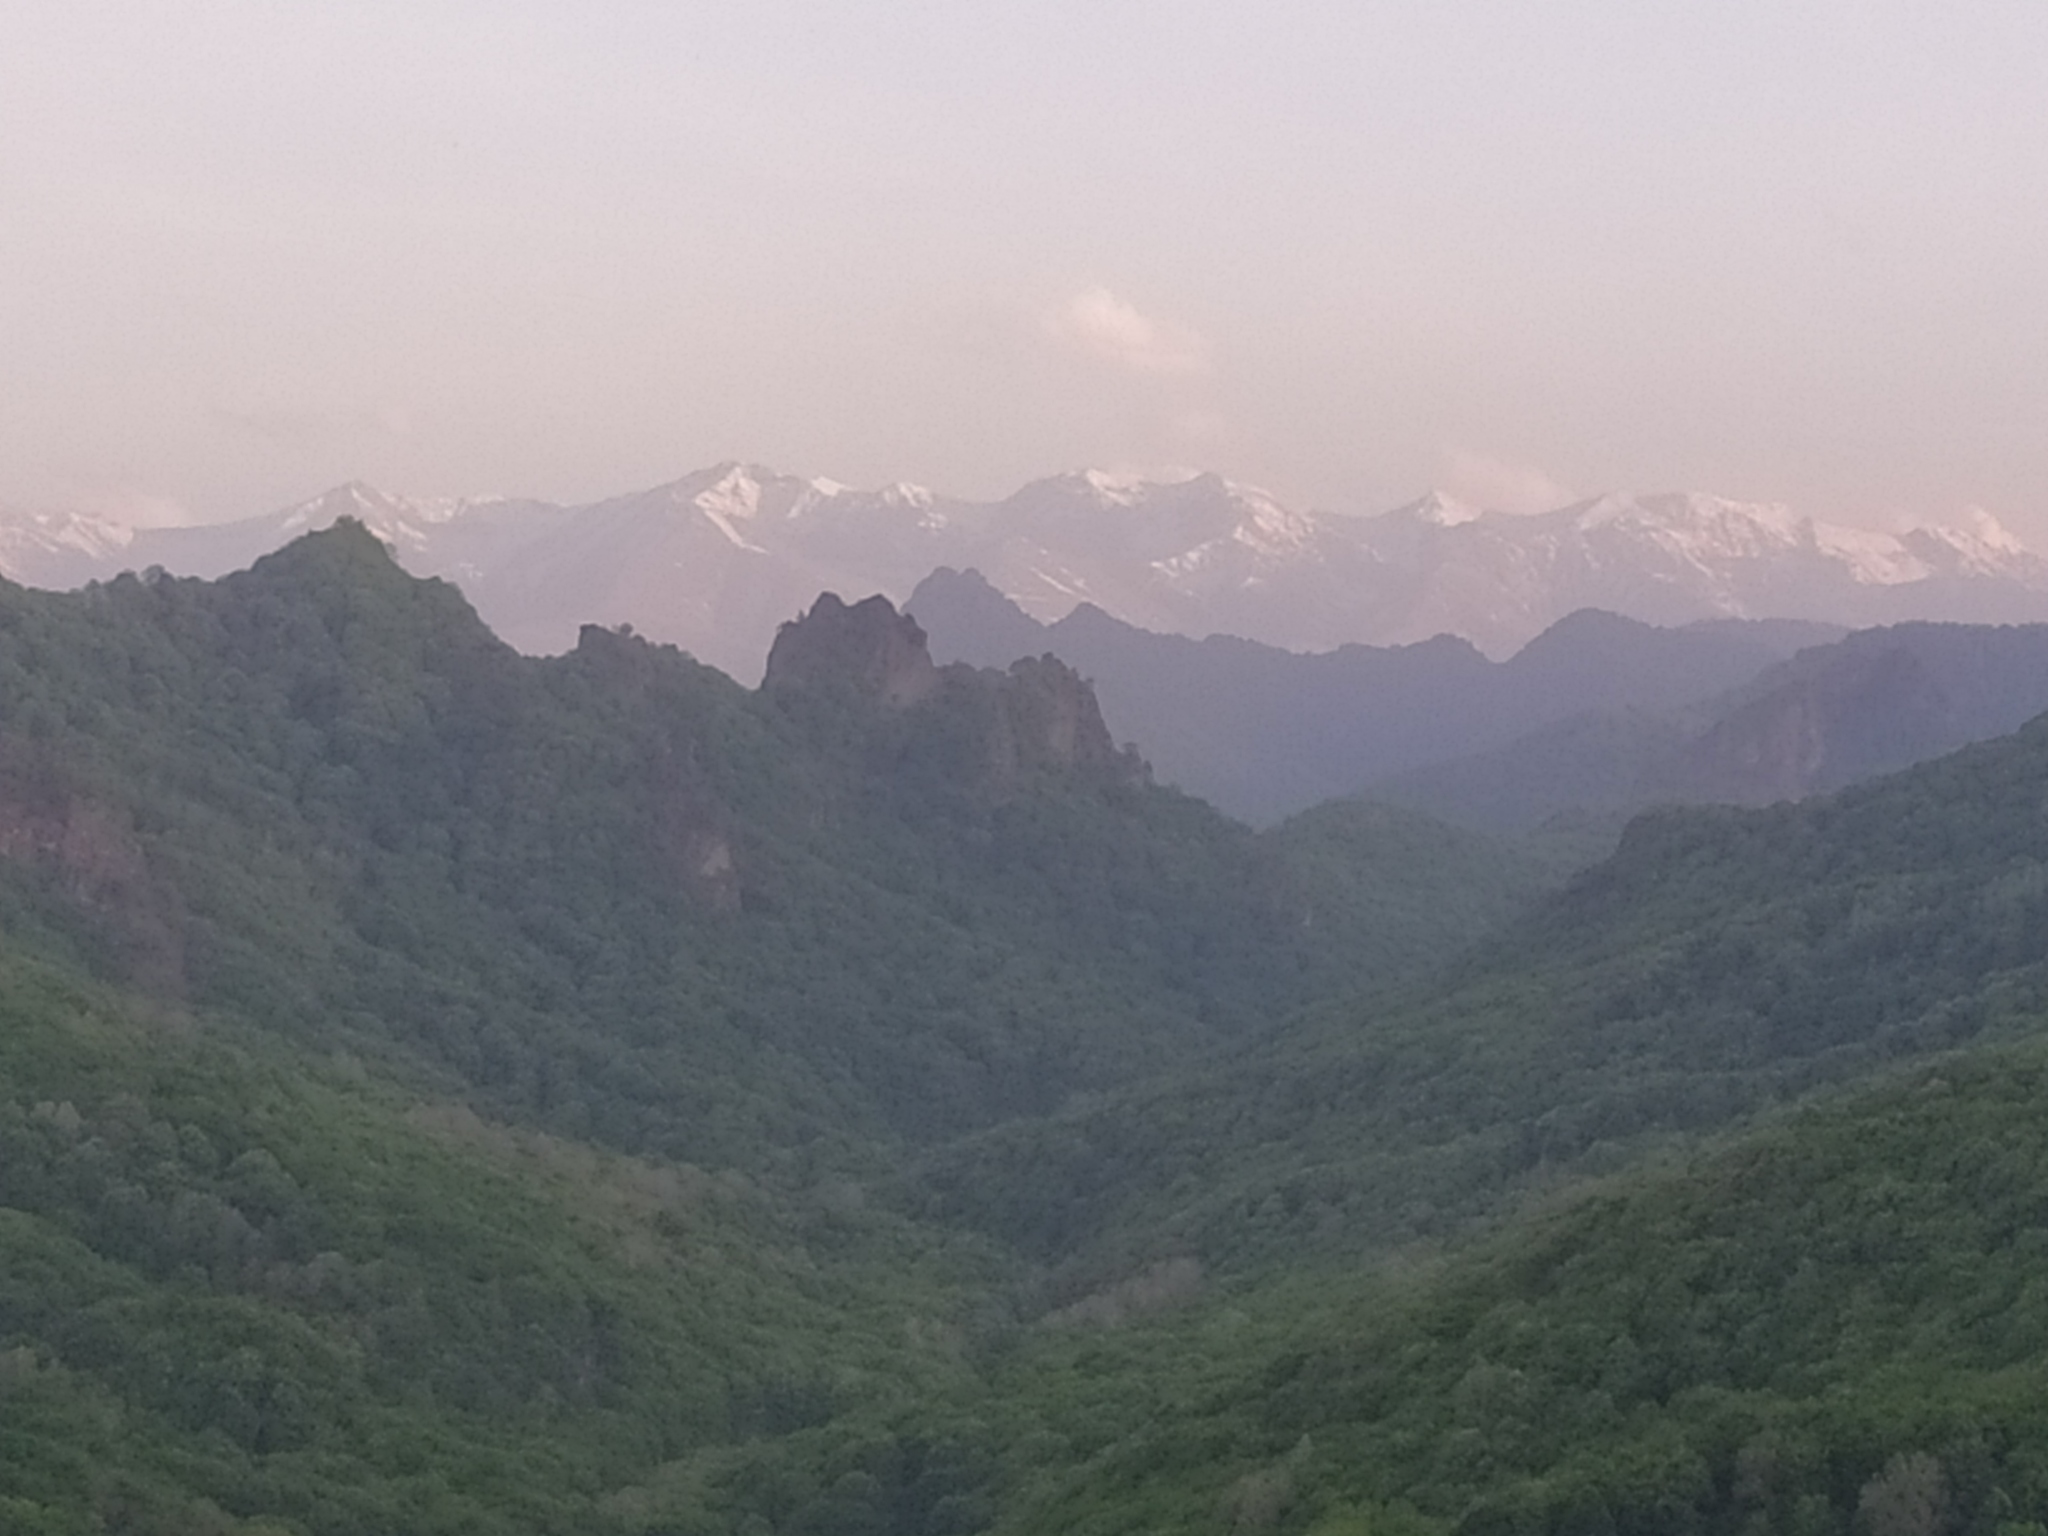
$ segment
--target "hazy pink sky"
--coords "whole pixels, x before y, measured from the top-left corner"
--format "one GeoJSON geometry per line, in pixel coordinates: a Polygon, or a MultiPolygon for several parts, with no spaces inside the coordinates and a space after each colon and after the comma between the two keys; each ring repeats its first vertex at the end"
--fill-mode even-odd
{"type": "Polygon", "coordinates": [[[509,491],[572,499],[638,487],[729,456],[869,485],[903,477],[978,496],[1075,464],[1201,466],[1337,510],[1379,510],[1434,485],[1517,507],[1611,487],[1690,488],[1777,499],[1848,520],[1936,516],[1977,503],[2048,542],[2048,4],[2008,3],[1460,3],[982,0],[975,4],[481,0],[11,0],[0,15],[0,503],[154,506],[214,517],[262,512],[351,476],[418,493],[509,491]]]}

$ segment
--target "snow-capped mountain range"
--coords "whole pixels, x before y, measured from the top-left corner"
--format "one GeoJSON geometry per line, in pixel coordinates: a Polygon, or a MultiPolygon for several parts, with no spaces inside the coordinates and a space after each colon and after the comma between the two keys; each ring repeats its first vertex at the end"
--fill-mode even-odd
{"type": "Polygon", "coordinates": [[[2048,565],[1988,515],[1896,535],[1815,522],[1781,505],[1737,502],[1702,494],[1608,495],[1532,516],[1476,509],[1438,494],[1375,517],[1292,510],[1265,493],[1209,474],[1174,482],[1085,471],[1033,482],[1000,502],[968,502],[904,483],[870,491],[729,462],[646,491],[575,507],[525,500],[412,501],[354,483],[263,518],[203,527],[137,528],[78,514],[0,516],[0,571],[23,584],[62,588],[156,565],[179,575],[215,576],[246,565],[301,532],[354,516],[383,538],[410,571],[455,580],[501,636],[525,651],[569,648],[583,623],[629,624],[750,682],[758,678],[774,630],[825,590],[903,600],[936,567],[974,568],[1034,617],[1051,623],[1085,601],[1148,630],[1196,635],[1229,633],[1303,651],[1461,635],[1492,656],[1508,655],[1565,614],[1591,606],[1663,626],[1716,617],[1793,617],[1856,626],[1915,619],[2048,621],[2048,565]]]}

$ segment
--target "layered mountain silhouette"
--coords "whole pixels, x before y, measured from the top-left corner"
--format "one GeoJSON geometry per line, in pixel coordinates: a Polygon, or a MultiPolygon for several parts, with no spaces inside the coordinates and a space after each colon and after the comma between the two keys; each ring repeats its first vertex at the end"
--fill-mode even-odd
{"type": "Polygon", "coordinates": [[[1589,609],[1566,617],[1505,662],[1490,661],[1468,642],[1448,636],[1398,647],[1351,646],[1305,655],[1230,637],[1189,638],[1140,630],[1087,603],[1051,625],[1039,624],[979,575],[947,569],[921,582],[909,603],[940,657],[989,667],[1016,655],[1054,654],[1093,680],[1108,723],[1119,739],[1139,741],[1160,777],[1254,823],[1270,821],[1407,771],[1497,748],[1535,731],[1597,712],[1667,710],[1721,694],[1837,630],[1791,621],[1711,621],[1669,630],[1589,609]]]}
{"type": "Polygon", "coordinates": [[[1397,648],[1350,646],[1307,656],[1217,635],[1201,641],[1140,630],[1085,604],[1055,624],[1039,624],[974,572],[938,571],[921,584],[909,603],[942,657],[988,665],[1005,656],[1050,652],[1094,680],[1112,731],[1143,743],[1159,776],[1253,822],[1280,818],[1327,799],[1363,793],[1477,829],[1526,832],[1563,813],[1590,813],[1607,823],[1658,803],[1764,804],[1826,792],[2013,730],[2048,707],[2048,626],[1913,623],[1849,632],[1793,621],[1707,621],[1667,630],[1592,609],[1567,616],[1503,663],[1449,637],[1397,648]]]}
{"type": "Polygon", "coordinates": [[[868,491],[729,462],[649,490],[570,507],[527,500],[409,501],[354,483],[273,515],[207,528],[135,528],[88,516],[18,516],[0,524],[0,571],[26,584],[64,588],[154,564],[176,574],[219,576],[340,515],[361,519],[415,572],[457,580],[496,632],[522,650],[546,654],[571,648],[583,623],[626,624],[751,683],[778,624],[804,609],[820,590],[884,594],[900,604],[935,567],[974,568],[1034,619],[1055,622],[1085,603],[1146,630],[1194,636],[1232,634],[1290,650],[1325,651],[1347,644],[1405,645],[1453,633],[1495,658],[1508,656],[1567,614],[1592,606],[1665,627],[1706,619],[1792,617],[1850,627],[1923,619],[2013,622],[2048,619],[2048,565],[1982,512],[1954,526],[1892,535],[1820,523],[1783,507],[1693,494],[1608,495],[1531,517],[1477,510],[1437,495],[1372,518],[1291,509],[1266,493],[1210,474],[1172,482],[1086,471],[1035,481],[1000,501],[973,502],[902,484],[868,491]]]}
{"type": "MultiPolygon", "coordinates": [[[[409,578],[360,526],[340,526],[214,583],[146,575],[67,594],[0,586],[0,1516],[7,1531],[546,1533],[1408,1532],[2039,1532],[2048,1513],[2048,1225],[2048,723],[1802,804],[1657,810],[1561,889],[1517,844],[1349,799],[1258,833],[1147,779],[1073,666],[1042,654],[994,671],[933,658],[923,624],[880,597],[819,597],[779,630],[757,691],[621,629],[588,625],[565,656],[520,657],[446,583],[409,578]]],[[[1795,653],[1713,706],[1722,762],[1797,770],[1795,790],[1989,722],[2037,665],[2027,631],[1919,629],[1795,653]]],[[[1592,613],[1496,664],[1435,644],[1527,692],[1592,644],[1617,689],[1710,669],[1675,636],[1592,613]]]]}
{"type": "Polygon", "coordinates": [[[1679,709],[1606,709],[1561,720],[1489,751],[1377,779],[1366,791],[1469,826],[1505,831],[1530,828],[1563,811],[1591,811],[1619,815],[1666,803],[1768,804],[1831,791],[2014,730],[2048,708],[2048,625],[1908,624],[1867,629],[1802,651],[1724,694],[1679,709]]]}

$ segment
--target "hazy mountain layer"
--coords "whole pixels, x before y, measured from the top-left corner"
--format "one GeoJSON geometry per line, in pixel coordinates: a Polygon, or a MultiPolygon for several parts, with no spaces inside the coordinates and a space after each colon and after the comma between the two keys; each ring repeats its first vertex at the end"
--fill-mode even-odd
{"type": "Polygon", "coordinates": [[[1556,723],[1490,752],[1377,780],[1366,791],[1466,825],[1509,831],[1534,827],[1563,812],[1620,815],[1667,803],[1767,804],[1827,791],[2013,730],[2048,708],[2048,626],[1912,625],[1872,628],[1801,652],[1724,695],[1678,710],[1646,708],[1591,713],[1556,723]]]}
{"type": "Polygon", "coordinates": [[[1708,618],[1790,617],[1852,627],[1914,619],[2048,620],[2048,566],[1982,513],[1963,526],[1890,535],[1819,524],[1783,508],[1696,495],[1609,496],[1531,517],[1476,511],[1436,497],[1372,518],[1287,509],[1268,494],[1206,475],[1172,484],[1087,471],[1034,482],[1000,502],[964,502],[904,484],[870,492],[728,463],[651,490],[570,508],[523,501],[413,502],[355,485],[270,516],[215,528],[133,529],[82,517],[16,518],[0,526],[0,570],[29,584],[62,587],[156,564],[179,574],[218,576],[341,514],[365,520],[413,571],[457,580],[498,634],[529,653],[570,649],[583,623],[628,624],[749,682],[755,679],[776,627],[825,590],[903,600],[935,567],[974,568],[1033,617],[1051,623],[1084,603],[1158,633],[1236,635],[1283,648],[1325,652],[1346,644],[1405,645],[1451,633],[1503,658],[1573,611],[1593,607],[1669,628],[1708,618]]]}
{"type": "Polygon", "coordinates": [[[941,656],[987,666],[1016,655],[1052,653],[1091,678],[1118,738],[1141,742],[1161,777],[1244,819],[1267,823],[1411,767],[1469,754],[1546,724],[1594,710],[1672,706],[1716,695],[1833,631],[1791,621],[1710,621],[1670,631],[1588,610],[1565,617],[1507,661],[1491,662],[1470,645],[1447,636],[1403,647],[1347,646],[1332,652],[1301,654],[1220,635],[1199,641],[1140,630],[1087,603],[1052,625],[1039,624],[974,572],[940,570],[919,584],[909,603],[941,656]]]}

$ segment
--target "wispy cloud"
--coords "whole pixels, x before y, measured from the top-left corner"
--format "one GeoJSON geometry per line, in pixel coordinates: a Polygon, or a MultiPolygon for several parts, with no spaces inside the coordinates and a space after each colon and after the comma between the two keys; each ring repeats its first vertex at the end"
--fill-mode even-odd
{"type": "Polygon", "coordinates": [[[1448,456],[1441,478],[1442,488],[1466,502],[1485,509],[1525,514],[1552,510],[1572,502],[1574,493],[1536,465],[1503,460],[1489,455],[1460,451],[1448,456]]]}
{"type": "Polygon", "coordinates": [[[1070,350],[1124,371],[1143,374],[1188,376],[1207,374],[1211,368],[1209,343],[1194,330],[1174,322],[1147,315],[1126,300],[1100,285],[1083,289],[1045,316],[1045,329],[1052,338],[1070,350]]]}

